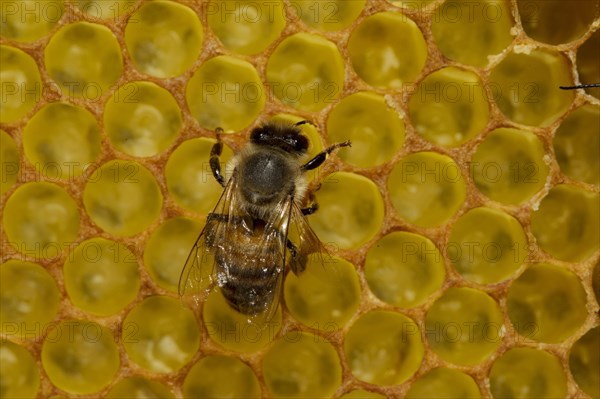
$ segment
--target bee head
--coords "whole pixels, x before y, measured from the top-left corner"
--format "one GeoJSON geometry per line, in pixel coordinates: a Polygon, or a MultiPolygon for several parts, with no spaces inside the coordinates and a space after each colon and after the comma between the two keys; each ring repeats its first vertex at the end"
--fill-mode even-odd
{"type": "Polygon", "coordinates": [[[291,154],[300,155],[306,153],[309,145],[308,138],[302,134],[299,126],[268,122],[252,130],[250,137],[251,142],[259,146],[266,146],[275,147],[291,154]]]}

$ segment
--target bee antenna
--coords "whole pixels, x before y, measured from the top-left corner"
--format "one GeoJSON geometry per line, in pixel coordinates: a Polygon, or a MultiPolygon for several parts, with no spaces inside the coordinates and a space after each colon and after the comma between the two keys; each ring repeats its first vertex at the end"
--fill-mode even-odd
{"type": "Polygon", "coordinates": [[[221,141],[220,137],[224,132],[223,128],[219,127],[218,126],[215,130],[216,139],[220,142],[221,141]]]}
{"type": "Polygon", "coordinates": [[[294,126],[300,126],[305,124],[309,124],[316,127],[316,124],[314,122],[307,120],[302,120],[294,124],[294,126]]]}
{"type": "Polygon", "coordinates": [[[571,90],[578,89],[591,88],[600,87],[600,83],[594,83],[592,84],[584,84],[572,86],[559,86],[560,89],[565,90],[571,90]]]}

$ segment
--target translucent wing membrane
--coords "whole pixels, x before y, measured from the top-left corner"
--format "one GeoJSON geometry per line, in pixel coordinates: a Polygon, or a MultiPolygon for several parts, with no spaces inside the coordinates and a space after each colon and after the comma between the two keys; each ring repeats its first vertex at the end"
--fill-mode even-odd
{"type": "Polygon", "coordinates": [[[215,266],[214,249],[213,247],[216,237],[225,236],[227,225],[219,215],[226,215],[230,207],[235,187],[235,179],[230,179],[217,204],[212,213],[208,215],[205,225],[189,254],[179,279],[178,292],[183,301],[192,307],[198,307],[202,301],[204,301],[217,282],[217,269],[215,266]]]}
{"type": "Polygon", "coordinates": [[[307,222],[307,221],[300,208],[294,202],[290,201],[290,217],[288,233],[288,241],[295,246],[295,250],[290,250],[291,254],[290,265],[291,270],[297,275],[301,273],[306,268],[306,264],[310,255],[316,256],[318,261],[324,265],[327,263],[330,257],[326,249],[307,222]]]}

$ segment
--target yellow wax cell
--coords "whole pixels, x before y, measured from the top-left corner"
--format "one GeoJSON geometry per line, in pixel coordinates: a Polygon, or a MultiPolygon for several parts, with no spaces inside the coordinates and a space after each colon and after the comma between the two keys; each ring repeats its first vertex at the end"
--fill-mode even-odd
{"type": "Polygon", "coordinates": [[[36,264],[17,260],[10,260],[0,265],[0,282],[2,307],[0,307],[0,321],[2,334],[10,339],[21,340],[36,340],[45,333],[56,316],[60,305],[60,293],[55,280],[44,268],[36,264]]]}
{"type": "Polygon", "coordinates": [[[289,331],[284,337],[275,342],[264,356],[262,364],[263,375],[271,396],[299,398],[316,397],[331,397],[341,383],[342,372],[339,357],[332,345],[300,331],[289,331]]]}
{"type": "Polygon", "coordinates": [[[186,99],[190,112],[198,121],[201,126],[214,131],[217,127],[221,127],[227,132],[239,131],[252,123],[259,115],[263,109],[265,102],[265,94],[262,82],[254,66],[246,61],[229,56],[218,56],[205,61],[194,73],[188,82],[186,90],[186,99]]]}
{"type": "Polygon", "coordinates": [[[109,233],[119,236],[132,236],[142,231],[157,219],[161,210],[163,198],[159,187],[152,173],[142,165],[134,161],[112,160],[90,173],[83,195],[83,200],[87,213],[96,224],[109,233]]]}
{"type": "Polygon", "coordinates": [[[192,367],[187,375],[182,388],[184,397],[188,398],[238,398],[242,399],[261,398],[261,389],[258,380],[256,376],[250,367],[238,359],[230,357],[217,355],[213,355],[202,358],[192,367]]]}
{"type": "Polygon", "coordinates": [[[359,77],[372,86],[386,88],[401,88],[403,83],[413,83],[424,67],[427,56],[427,46],[421,31],[415,23],[405,15],[394,12],[382,12],[367,17],[353,30],[348,43],[348,51],[352,65],[359,77]]]}
{"type": "Polygon", "coordinates": [[[42,83],[40,73],[37,64],[31,56],[21,50],[8,46],[0,45],[0,63],[2,67],[0,74],[0,84],[2,88],[3,95],[0,99],[0,105],[2,108],[0,115],[0,122],[5,123],[15,122],[19,120],[29,113],[40,100],[42,92],[42,83]]]}
{"type": "Polygon", "coordinates": [[[66,319],[55,325],[45,338],[41,353],[41,359],[44,370],[52,383],[58,388],[70,393],[84,395],[96,393],[113,381],[120,366],[120,358],[114,334],[111,330],[96,323],[88,321],[66,319]]]}
{"type": "Polygon", "coordinates": [[[569,184],[561,184],[552,188],[548,194],[541,202],[538,209],[532,212],[531,221],[531,228],[538,244],[543,250],[560,260],[569,261],[580,261],[586,259],[598,250],[600,233],[600,211],[598,207],[599,195],[569,184]]]}
{"type": "Polygon", "coordinates": [[[529,265],[526,271],[513,282],[509,290],[507,298],[508,315],[515,328],[519,333],[527,338],[542,342],[559,343],[571,336],[583,324],[587,317],[586,295],[580,280],[575,274],[563,267],[546,264],[529,265]]]}
{"type": "Polygon", "coordinates": [[[268,85],[277,99],[284,103],[304,111],[319,111],[335,101],[342,91],[344,84],[344,64],[336,44],[319,36],[306,33],[298,33],[284,39],[276,48],[267,62],[266,74],[268,85]]]}
{"type": "Polygon", "coordinates": [[[138,157],[148,157],[156,155],[167,149],[173,142],[180,132],[183,122],[180,108],[171,94],[165,89],[153,83],[140,81],[125,84],[116,91],[106,104],[104,114],[104,128],[114,146],[119,150],[127,154],[138,157]]]}
{"type": "Polygon", "coordinates": [[[59,31],[54,34],[45,49],[44,62],[50,76],[60,87],[66,96],[83,98],[93,102],[104,96],[120,77],[123,71],[123,62],[120,45],[112,31],[103,25],[86,22],[77,22],[60,27],[59,31]]]}
{"type": "Polygon", "coordinates": [[[388,161],[396,154],[404,142],[404,124],[397,111],[386,104],[384,97],[370,92],[359,92],[346,97],[339,102],[329,114],[327,122],[327,131],[330,141],[339,142],[351,140],[353,146],[337,153],[340,158],[351,165],[366,168],[379,165],[388,161]]]}
{"type": "Polygon", "coordinates": [[[206,7],[207,23],[225,47],[238,53],[247,55],[259,53],[269,46],[281,33],[286,24],[284,6],[282,1],[260,2],[244,0],[233,2],[225,0],[212,0],[206,7]]]}
{"type": "Polygon", "coordinates": [[[489,87],[492,98],[505,116],[513,122],[533,126],[548,126],[561,116],[570,107],[575,95],[574,90],[560,90],[558,86],[567,86],[572,85],[570,70],[570,66],[565,56],[554,51],[546,50],[533,50],[527,53],[509,53],[500,63],[493,67],[490,73],[489,87]]]}
{"type": "Polygon", "coordinates": [[[405,381],[416,372],[423,359],[424,349],[419,330],[414,321],[407,317],[398,313],[386,311],[372,311],[361,316],[350,328],[346,334],[344,342],[344,352],[352,373],[357,378],[368,383],[380,385],[397,385],[405,381]]]}
{"type": "Polygon", "coordinates": [[[200,53],[203,41],[203,29],[197,13],[186,5],[170,1],[157,0],[142,5],[129,19],[125,29],[125,42],[128,51],[137,69],[152,76],[163,78],[178,76],[190,68],[200,53]]]}
{"type": "Polygon", "coordinates": [[[101,142],[100,129],[94,116],[86,109],[63,102],[54,102],[46,105],[37,112],[28,122],[23,133],[23,143],[25,155],[43,176],[55,179],[72,180],[76,177],[81,176],[87,168],[93,166],[93,162],[97,159],[101,151],[101,142]]]}
{"type": "Polygon", "coordinates": [[[514,398],[533,399],[565,397],[567,393],[567,382],[562,365],[558,358],[545,351],[531,348],[514,348],[507,351],[495,361],[489,374],[490,388],[493,398],[514,398]]]}
{"type": "Polygon", "coordinates": [[[417,152],[409,155],[400,160],[394,167],[388,178],[387,185],[392,203],[396,212],[404,219],[419,226],[428,227],[438,226],[444,224],[461,208],[466,197],[466,186],[458,164],[448,156],[433,152],[417,152]]]}
{"type": "Polygon", "coordinates": [[[475,365],[489,358],[500,346],[503,336],[503,319],[498,304],[488,295],[482,291],[470,288],[450,288],[439,298],[435,302],[428,312],[425,319],[425,329],[427,338],[431,347],[440,357],[449,362],[460,365],[475,365]]]}
{"type": "Polygon", "coordinates": [[[383,221],[383,200],[377,186],[367,178],[356,174],[340,172],[327,176],[324,180],[321,187],[316,193],[316,200],[319,204],[319,212],[309,216],[309,223],[322,242],[342,248],[355,248],[371,239],[379,230],[383,221]]]}

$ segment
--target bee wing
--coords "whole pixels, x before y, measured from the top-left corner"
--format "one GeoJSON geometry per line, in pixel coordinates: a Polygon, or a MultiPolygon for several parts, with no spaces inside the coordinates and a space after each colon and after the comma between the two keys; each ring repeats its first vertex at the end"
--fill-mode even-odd
{"type": "Polygon", "coordinates": [[[323,264],[327,263],[330,256],[327,250],[308,223],[306,218],[296,203],[292,202],[291,205],[288,238],[296,247],[296,255],[291,257],[290,264],[291,270],[297,275],[305,270],[309,255],[314,255],[318,257],[319,262],[323,264]]]}
{"type": "Polygon", "coordinates": [[[235,199],[234,192],[238,184],[233,175],[228,182],[212,213],[208,214],[205,225],[190,252],[180,275],[178,291],[182,301],[193,307],[198,307],[200,303],[204,301],[219,279],[215,265],[214,252],[214,242],[217,237],[227,237],[229,230],[233,227],[228,216],[230,211],[236,205],[232,203],[235,199]]]}
{"type": "Polygon", "coordinates": [[[266,222],[263,235],[260,244],[256,245],[252,251],[247,254],[248,259],[257,259],[257,267],[261,268],[261,263],[266,262],[276,262],[275,268],[270,268],[267,275],[263,274],[263,278],[272,282],[272,290],[266,295],[264,300],[269,301],[264,303],[265,307],[264,311],[256,315],[248,317],[250,320],[260,325],[272,319],[276,312],[283,292],[283,280],[286,262],[287,250],[287,236],[291,213],[292,200],[290,196],[287,199],[279,203],[273,211],[270,218],[266,222]]]}

